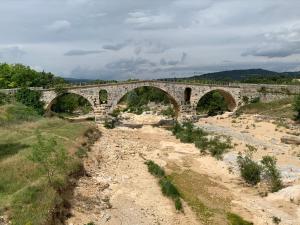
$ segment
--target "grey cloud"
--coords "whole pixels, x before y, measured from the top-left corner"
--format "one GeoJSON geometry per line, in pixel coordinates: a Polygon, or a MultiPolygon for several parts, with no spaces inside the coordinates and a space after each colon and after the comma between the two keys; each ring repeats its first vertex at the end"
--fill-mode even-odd
{"type": "Polygon", "coordinates": [[[271,58],[281,58],[290,56],[296,54],[300,54],[300,25],[298,24],[297,24],[288,29],[285,29],[281,31],[268,33],[261,35],[260,36],[264,44],[249,49],[242,53],[242,56],[246,56],[250,55],[255,56],[261,56],[271,58]]]}
{"type": "Polygon", "coordinates": [[[62,32],[70,28],[71,27],[71,23],[69,21],[65,20],[58,20],[46,26],[46,29],[50,31],[58,32],[62,32]]]}
{"type": "Polygon", "coordinates": [[[24,50],[17,46],[14,46],[10,47],[0,48],[0,58],[5,59],[18,59],[25,55],[27,53],[24,50]]]}
{"type": "MultiPolygon", "coordinates": [[[[236,62],[250,61],[241,55],[251,55],[251,59],[259,65],[266,66],[261,61],[275,61],[285,57],[281,68],[294,69],[292,62],[298,57],[300,37],[299,26],[300,16],[299,12],[300,0],[279,1],[263,0],[254,0],[250,2],[229,0],[140,0],[136,1],[128,0],[122,0],[122,4],[117,0],[47,0],[2,0],[0,10],[0,25],[1,29],[0,42],[1,61],[20,62],[30,65],[38,65],[48,71],[52,71],[58,74],[69,75],[80,77],[80,71],[87,71],[86,76],[91,76],[98,71],[101,76],[109,77],[108,74],[121,79],[135,73],[147,77],[156,77],[160,74],[173,74],[187,72],[197,69],[221,69],[216,66],[209,66],[213,63],[217,66],[225,61],[236,62]],[[65,57],[64,53],[68,55],[80,55],[97,54],[97,57],[65,57]],[[21,46],[26,49],[27,55],[22,48],[9,51],[4,49],[8,46],[21,46]],[[74,68],[81,68],[77,74],[72,72],[74,68]],[[120,68],[113,68],[109,65],[120,66],[120,68]],[[116,57],[124,58],[122,63],[116,57]],[[104,54],[100,54],[100,50],[106,50],[104,54]]],[[[227,63],[226,68],[235,67],[235,63],[227,63]]],[[[275,65],[274,69],[281,69],[275,65]]],[[[253,65],[248,63],[249,68],[253,65]]]]}
{"type": "Polygon", "coordinates": [[[79,56],[88,55],[95,54],[99,54],[105,52],[102,50],[81,50],[77,49],[79,50],[73,49],[75,50],[71,50],[63,54],[66,56],[79,56]]]}
{"type": "Polygon", "coordinates": [[[170,60],[168,61],[164,58],[163,57],[160,61],[160,65],[164,66],[168,65],[171,66],[175,66],[180,64],[184,64],[186,62],[187,54],[188,53],[183,52],[180,60],[170,60]]]}
{"type": "Polygon", "coordinates": [[[271,58],[281,58],[289,56],[296,54],[300,54],[300,41],[298,42],[282,43],[274,46],[260,47],[254,49],[250,49],[243,53],[242,56],[246,56],[250,55],[255,56],[261,56],[271,58]]]}
{"type": "Polygon", "coordinates": [[[127,46],[129,44],[125,42],[123,43],[119,43],[114,45],[112,44],[103,45],[103,46],[102,48],[107,50],[118,51],[127,46]]]}

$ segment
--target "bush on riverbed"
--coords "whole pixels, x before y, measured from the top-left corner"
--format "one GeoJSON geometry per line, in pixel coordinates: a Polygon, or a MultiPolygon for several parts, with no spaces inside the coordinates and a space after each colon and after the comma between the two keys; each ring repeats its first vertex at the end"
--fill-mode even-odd
{"type": "Polygon", "coordinates": [[[254,161],[248,156],[243,157],[241,154],[238,156],[237,163],[238,163],[242,178],[248,183],[252,185],[255,185],[260,182],[261,178],[262,168],[259,164],[254,161]]]}
{"type": "Polygon", "coordinates": [[[222,159],[222,155],[229,149],[232,148],[231,141],[231,139],[227,138],[225,139],[227,140],[222,140],[221,137],[217,136],[209,139],[208,137],[208,133],[203,130],[204,129],[199,128],[195,128],[193,124],[191,123],[185,123],[182,125],[177,122],[172,129],[172,133],[177,137],[175,138],[180,139],[181,142],[186,143],[194,143],[197,148],[199,148],[202,153],[207,153],[207,151],[214,157],[218,159],[222,159]]]}

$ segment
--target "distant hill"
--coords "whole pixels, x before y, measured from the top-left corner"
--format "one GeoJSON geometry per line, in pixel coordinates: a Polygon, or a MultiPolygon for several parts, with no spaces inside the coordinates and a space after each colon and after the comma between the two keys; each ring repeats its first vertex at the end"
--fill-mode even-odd
{"type": "MultiPolygon", "coordinates": [[[[181,81],[186,80],[190,80],[202,82],[207,81],[233,82],[258,83],[264,83],[285,84],[292,83],[294,78],[300,79],[300,72],[282,72],[282,73],[261,69],[249,69],[245,70],[236,70],[216,72],[193,76],[191,77],[179,78],[175,78],[175,80],[181,81]]],[[[174,80],[174,78],[168,79],[161,79],[164,80],[174,80]]]]}
{"type": "Polygon", "coordinates": [[[89,83],[94,81],[95,80],[89,79],[83,79],[77,78],[79,79],[75,78],[65,78],[63,79],[70,83],[76,84],[83,83],[89,83]]]}
{"type": "Polygon", "coordinates": [[[233,80],[240,81],[246,79],[247,79],[250,77],[262,76],[267,77],[280,76],[280,73],[275,72],[261,69],[250,69],[246,70],[235,70],[218,72],[203,74],[204,75],[199,75],[188,78],[189,79],[199,79],[218,80],[223,80],[221,81],[228,80],[233,80]]]}

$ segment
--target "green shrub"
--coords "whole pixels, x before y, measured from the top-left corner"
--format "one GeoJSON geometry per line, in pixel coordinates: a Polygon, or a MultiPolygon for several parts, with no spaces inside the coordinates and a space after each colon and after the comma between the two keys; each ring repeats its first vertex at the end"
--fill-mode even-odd
{"type": "Polygon", "coordinates": [[[253,223],[251,222],[249,222],[240,217],[240,216],[233,213],[228,213],[227,215],[228,225],[253,225],[253,223]]]}
{"type": "Polygon", "coordinates": [[[44,113],[44,103],[40,101],[41,95],[42,94],[38,91],[31,90],[26,88],[22,88],[18,90],[15,95],[17,101],[29,107],[31,107],[34,109],[41,115],[44,113]]]}
{"type": "Polygon", "coordinates": [[[202,153],[206,153],[207,148],[208,150],[209,144],[210,143],[208,139],[209,138],[203,137],[201,138],[199,138],[194,142],[196,147],[199,148],[202,153]]]}
{"type": "Polygon", "coordinates": [[[104,127],[107,129],[114,129],[116,126],[116,121],[112,119],[108,120],[110,119],[106,119],[104,123],[104,127]]]}
{"type": "Polygon", "coordinates": [[[7,104],[11,102],[11,96],[5,94],[1,92],[0,93],[0,105],[2,105],[7,104]]]}
{"type": "Polygon", "coordinates": [[[260,165],[252,160],[249,156],[242,157],[241,154],[238,157],[237,161],[239,166],[242,178],[248,183],[252,185],[256,185],[261,179],[261,175],[262,169],[260,165]]]}
{"type": "Polygon", "coordinates": [[[167,196],[172,198],[173,199],[179,198],[180,196],[179,192],[175,186],[173,185],[171,181],[170,181],[165,177],[160,179],[159,183],[161,187],[162,193],[167,196]]]}
{"type": "Polygon", "coordinates": [[[158,165],[151,160],[144,163],[148,166],[148,171],[153,175],[157,177],[164,177],[165,175],[165,173],[164,169],[163,169],[158,165]]]}
{"type": "Polygon", "coordinates": [[[175,135],[183,130],[182,126],[181,125],[181,124],[176,121],[173,127],[172,126],[172,131],[173,135],[175,135]]]}
{"type": "Polygon", "coordinates": [[[272,193],[273,192],[276,192],[283,188],[283,185],[281,180],[281,176],[279,171],[276,167],[276,160],[274,157],[268,156],[264,156],[262,160],[261,159],[261,163],[263,166],[264,177],[267,179],[270,184],[272,193]]]}
{"type": "Polygon", "coordinates": [[[260,101],[260,97],[256,97],[252,99],[251,99],[250,103],[259,103],[260,101]]]}
{"type": "Polygon", "coordinates": [[[229,138],[225,141],[221,141],[220,139],[221,138],[217,136],[210,140],[208,144],[208,149],[211,155],[214,157],[218,159],[222,159],[222,155],[227,151],[225,150],[232,148],[231,141],[229,138]]]}
{"type": "Polygon", "coordinates": [[[83,147],[79,147],[75,153],[78,158],[83,158],[87,157],[87,149],[83,147]]]}
{"type": "Polygon", "coordinates": [[[273,216],[272,219],[273,223],[276,224],[280,224],[281,220],[281,219],[275,216],[273,216]]]}
{"type": "Polygon", "coordinates": [[[194,143],[197,148],[199,148],[202,153],[206,153],[206,150],[208,150],[212,156],[218,159],[222,159],[222,155],[226,152],[227,149],[232,148],[231,141],[231,140],[227,138],[226,141],[222,141],[221,142],[220,137],[215,137],[210,140],[206,137],[209,134],[203,130],[199,128],[195,128],[193,124],[189,122],[182,125],[181,125],[177,122],[176,122],[172,129],[172,133],[176,136],[177,139],[180,139],[181,142],[186,143],[194,143]]]}
{"type": "Polygon", "coordinates": [[[179,197],[175,199],[175,206],[176,210],[181,211],[183,208],[182,203],[179,197]]]}
{"type": "Polygon", "coordinates": [[[298,114],[296,116],[295,119],[300,121],[300,95],[298,95],[294,98],[293,107],[294,111],[298,114]]]}
{"type": "Polygon", "coordinates": [[[175,111],[174,110],[170,105],[167,109],[162,111],[162,115],[172,118],[175,117],[175,111]]]}

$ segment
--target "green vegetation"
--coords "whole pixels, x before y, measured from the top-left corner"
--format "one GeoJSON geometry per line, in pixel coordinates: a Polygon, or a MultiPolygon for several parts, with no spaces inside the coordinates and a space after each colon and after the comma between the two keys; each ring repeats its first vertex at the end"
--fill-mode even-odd
{"type": "Polygon", "coordinates": [[[197,108],[197,113],[206,113],[210,116],[214,116],[219,114],[223,114],[226,111],[228,111],[228,104],[223,96],[217,91],[212,91],[203,96],[198,103],[197,108]]]}
{"type": "Polygon", "coordinates": [[[145,163],[148,167],[148,171],[153,175],[160,178],[160,177],[164,177],[165,175],[165,171],[158,165],[151,160],[149,161],[148,161],[145,163]]]}
{"type": "Polygon", "coordinates": [[[176,122],[172,129],[173,136],[174,134],[178,140],[179,138],[181,142],[186,143],[194,143],[197,148],[199,148],[202,153],[206,153],[207,150],[211,155],[217,159],[222,159],[222,155],[229,149],[232,148],[231,140],[232,139],[218,136],[213,137],[209,139],[208,137],[208,133],[199,128],[195,128],[192,123],[183,123],[182,125],[176,122]],[[226,140],[222,140],[222,138],[224,139],[226,140]]]}
{"type": "MultiPolygon", "coordinates": [[[[127,104],[127,110],[134,113],[138,114],[142,114],[145,110],[146,111],[150,110],[147,105],[150,101],[151,102],[166,104],[170,104],[169,98],[168,98],[167,94],[163,92],[163,91],[153,87],[141,87],[127,93],[127,94],[119,101],[127,104]]],[[[166,113],[172,114],[172,112],[170,111],[166,113]]]]}
{"type": "Polygon", "coordinates": [[[293,107],[294,111],[297,113],[295,117],[296,120],[300,121],[300,95],[299,95],[294,98],[293,107]]]}
{"type": "Polygon", "coordinates": [[[229,213],[227,214],[227,218],[229,222],[229,224],[227,225],[253,225],[253,223],[251,222],[249,222],[245,220],[239,216],[233,213],[229,213]]]}
{"type": "Polygon", "coordinates": [[[261,161],[262,167],[263,165],[264,176],[267,181],[268,181],[270,186],[271,192],[276,192],[283,188],[283,185],[281,180],[281,176],[279,171],[276,167],[276,158],[268,156],[264,156],[262,160],[261,161]]]}
{"type": "Polygon", "coordinates": [[[170,118],[174,118],[176,115],[176,113],[174,109],[172,108],[174,107],[169,106],[167,109],[162,111],[162,115],[166,116],[170,118]]]}
{"type": "Polygon", "coordinates": [[[240,154],[237,161],[239,166],[242,178],[248,183],[252,185],[255,185],[260,182],[261,178],[262,168],[259,164],[252,160],[250,156],[246,156],[244,157],[240,154]]]}
{"type": "Polygon", "coordinates": [[[165,174],[165,170],[151,160],[144,163],[148,166],[148,170],[152,175],[157,177],[158,179],[159,177],[159,184],[161,188],[162,192],[165,196],[170,197],[174,202],[176,210],[183,210],[182,208],[182,204],[180,198],[180,194],[176,187],[172,182],[165,174]]]}
{"type": "Polygon", "coordinates": [[[250,114],[257,114],[279,118],[288,118],[292,119],[295,117],[295,113],[292,106],[293,98],[289,97],[290,98],[286,98],[266,103],[258,102],[251,103],[243,106],[239,108],[236,114],[239,115],[243,113],[250,114]]]}
{"type": "Polygon", "coordinates": [[[248,152],[246,156],[244,158],[240,153],[237,161],[239,166],[242,178],[248,183],[252,185],[256,185],[258,183],[262,180],[268,183],[271,192],[276,192],[283,188],[283,185],[281,179],[281,175],[279,171],[276,167],[276,158],[269,156],[264,156],[259,164],[256,162],[252,160],[252,155],[253,151],[250,149],[254,150],[252,146],[248,146],[248,152]]]}
{"type": "Polygon", "coordinates": [[[39,225],[51,223],[52,216],[58,209],[63,204],[64,200],[60,194],[68,185],[68,176],[80,170],[80,159],[70,152],[74,152],[81,145],[76,141],[78,137],[83,137],[93,124],[87,122],[77,123],[71,123],[56,118],[50,119],[43,118],[30,108],[20,104],[14,105],[12,104],[0,106],[1,118],[1,128],[3,123],[6,127],[0,130],[0,213],[8,215],[13,225],[35,224],[39,225]],[[36,136],[36,130],[39,130],[40,134],[36,136]]]}
{"type": "Polygon", "coordinates": [[[88,100],[81,96],[71,93],[65,93],[58,97],[55,103],[52,105],[51,110],[57,113],[65,115],[84,114],[86,114],[92,111],[92,107],[88,100]]]}
{"type": "Polygon", "coordinates": [[[220,190],[224,189],[224,187],[212,180],[205,174],[200,174],[191,170],[185,170],[183,171],[176,165],[167,164],[168,168],[173,171],[168,177],[177,188],[181,196],[190,207],[195,213],[197,217],[201,222],[201,224],[207,225],[216,224],[226,224],[226,220],[228,224],[241,225],[249,225],[253,223],[243,223],[241,222],[247,222],[237,215],[230,213],[230,204],[231,200],[228,196],[220,194],[216,195],[211,195],[211,190],[220,190]]]}
{"type": "Polygon", "coordinates": [[[20,88],[15,95],[16,100],[21,103],[27,106],[32,108],[38,112],[41,116],[44,112],[44,110],[43,106],[44,106],[43,102],[40,101],[41,94],[39,91],[31,90],[27,88],[20,88]]]}
{"type": "Polygon", "coordinates": [[[10,103],[12,99],[11,96],[5,94],[0,92],[0,106],[6,104],[10,103]]]}
{"type": "Polygon", "coordinates": [[[41,116],[33,109],[29,107],[27,107],[19,103],[15,104],[11,104],[0,106],[0,126],[2,127],[20,123],[25,122],[33,122],[41,118],[41,116]]]}
{"type": "Polygon", "coordinates": [[[114,129],[116,126],[117,121],[114,119],[106,119],[104,122],[104,127],[107,129],[114,129]]]}
{"type": "Polygon", "coordinates": [[[63,146],[59,145],[55,137],[51,137],[47,139],[38,132],[37,132],[36,136],[37,140],[37,143],[32,145],[32,150],[28,158],[28,159],[37,164],[40,170],[47,175],[47,178],[50,185],[54,187],[54,182],[58,174],[62,174],[67,168],[67,163],[69,160],[68,154],[66,150],[63,146]]]}
{"type": "Polygon", "coordinates": [[[55,77],[53,74],[44,72],[38,72],[34,70],[27,66],[25,66],[21,64],[14,64],[12,65],[4,63],[0,65],[0,88],[3,89],[8,88],[31,87],[54,87],[55,85],[65,83],[65,82],[63,78],[55,77]]]}

